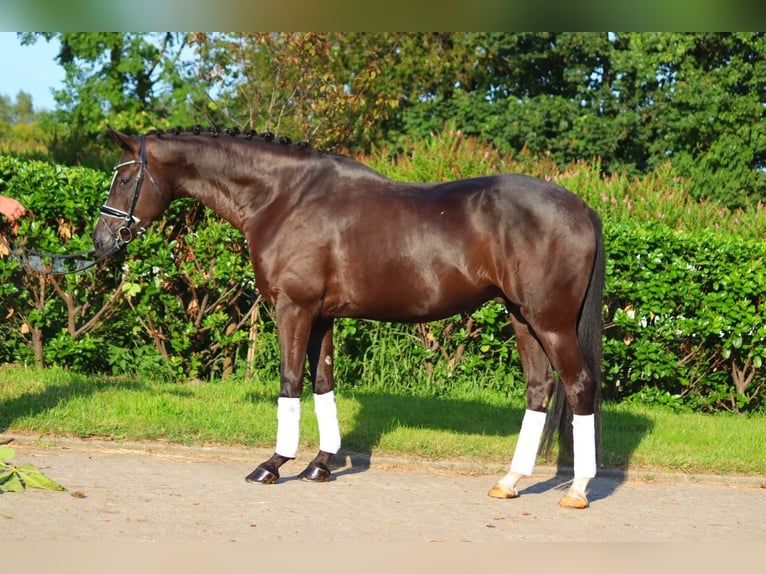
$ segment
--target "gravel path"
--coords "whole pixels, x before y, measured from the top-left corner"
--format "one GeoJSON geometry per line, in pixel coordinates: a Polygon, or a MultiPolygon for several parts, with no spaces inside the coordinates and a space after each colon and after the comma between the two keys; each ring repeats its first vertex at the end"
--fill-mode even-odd
{"type": "Polygon", "coordinates": [[[766,542],[766,477],[655,476],[652,480],[605,471],[591,483],[591,507],[584,511],[563,510],[556,505],[568,483],[549,468],[539,468],[534,477],[523,481],[520,499],[503,501],[485,495],[504,468],[476,469],[449,463],[428,466],[422,462],[339,456],[332,482],[313,485],[294,479],[314,453],[301,453],[299,459],[283,467],[283,477],[279,484],[267,486],[246,483],[244,477],[271,452],[224,447],[189,448],[152,443],[129,443],[55,438],[42,440],[16,435],[16,464],[31,463],[67,488],[67,492],[33,490],[0,494],[0,517],[5,541],[230,541],[263,542],[283,541],[338,542],[582,541],[607,542],[766,542]]]}

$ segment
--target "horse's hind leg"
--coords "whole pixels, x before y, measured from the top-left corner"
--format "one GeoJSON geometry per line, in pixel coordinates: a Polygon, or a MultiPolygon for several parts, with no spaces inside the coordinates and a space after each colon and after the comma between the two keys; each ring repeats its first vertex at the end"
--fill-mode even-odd
{"type": "Polygon", "coordinates": [[[321,318],[313,325],[308,347],[308,354],[309,366],[314,388],[314,403],[319,433],[319,452],[305,470],[298,476],[302,479],[317,482],[324,482],[330,479],[330,474],[329,464],[331,457],[339,451],[341,443],[341,439],[334,393],[333,362],[333,320],[329,318],[321,318]]]}
{"type": "Polygon", "coordinates": [[[509,472],[492,487],[488,495],[497,498],[514,498],[518,496],[517,484],[524,477],[530,476],[533,472],[541,437],[546,419],[546,409],[554,387],[555,380],[551,366],[541,345],[530,331],[527,324],[511,316],[521,360],[527,383],[526,390],[526,409],[509,472]]]}
{"type": "Polygon", "coordinates": [[[539,331],[538,335],[552,363],[562,380],[568,401],[573,411],[574,480],[572,485],[566,494],[559,502],[561,506],[573,508],[584,508],[588,506],[587,488],[590,481],[596,474],[596,452],[595,417],[594,412],[596,392],[594,380],[587,365],[579,344],[576,334],[573,327],[568,333],[566,329],[539,331]]]}

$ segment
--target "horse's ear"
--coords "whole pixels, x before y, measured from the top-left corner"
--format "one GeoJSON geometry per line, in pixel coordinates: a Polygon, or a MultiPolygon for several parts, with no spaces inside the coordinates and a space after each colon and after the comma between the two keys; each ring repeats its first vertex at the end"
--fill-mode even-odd
{"type": "Polygon", "coordinates": [[[108,131],[111,136],[120,144],[122,148],[126,150],[131,151],[133,148],[130,141],[130,137],[114,129],[109,125],[107,125],[108,131]]]}

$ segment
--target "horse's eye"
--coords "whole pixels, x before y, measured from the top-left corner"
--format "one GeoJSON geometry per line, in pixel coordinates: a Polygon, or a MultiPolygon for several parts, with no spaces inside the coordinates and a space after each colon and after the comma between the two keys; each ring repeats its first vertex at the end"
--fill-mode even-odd
{"type": "Polygon", "coordinates": [[[126,186],[130,183],[131,179],[130,177],[122,177],[124,178],[120,178],[119,182],[121,186],[126,186]]]}

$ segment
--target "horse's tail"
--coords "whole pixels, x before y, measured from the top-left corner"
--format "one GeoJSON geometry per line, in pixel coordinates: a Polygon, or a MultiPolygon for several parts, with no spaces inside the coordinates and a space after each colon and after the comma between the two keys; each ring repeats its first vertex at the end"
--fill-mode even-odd
{"type": "MultiPolygon", "coordinates": [[[[602,342],[603,322],[602,310],[605,279],[605,254],[602,223],[600,217],[594,210],[590,209],[589,214],[594,228],[596,249],[590,280],[581,309],[577,327],[577,338],[589,369],[593,378],[594,390],[594,406],[597,462],[600,462],[601,446],[601,384],[603,344],[602,342]]],[[[560,454],[559,463],[573,461],[572,410],[566,398],[563,383],[558,378],[552,406],[545,425],[541,449],[545,457],[549,458],[553,444],[554,435],[558,430],[560,454]]]]}

